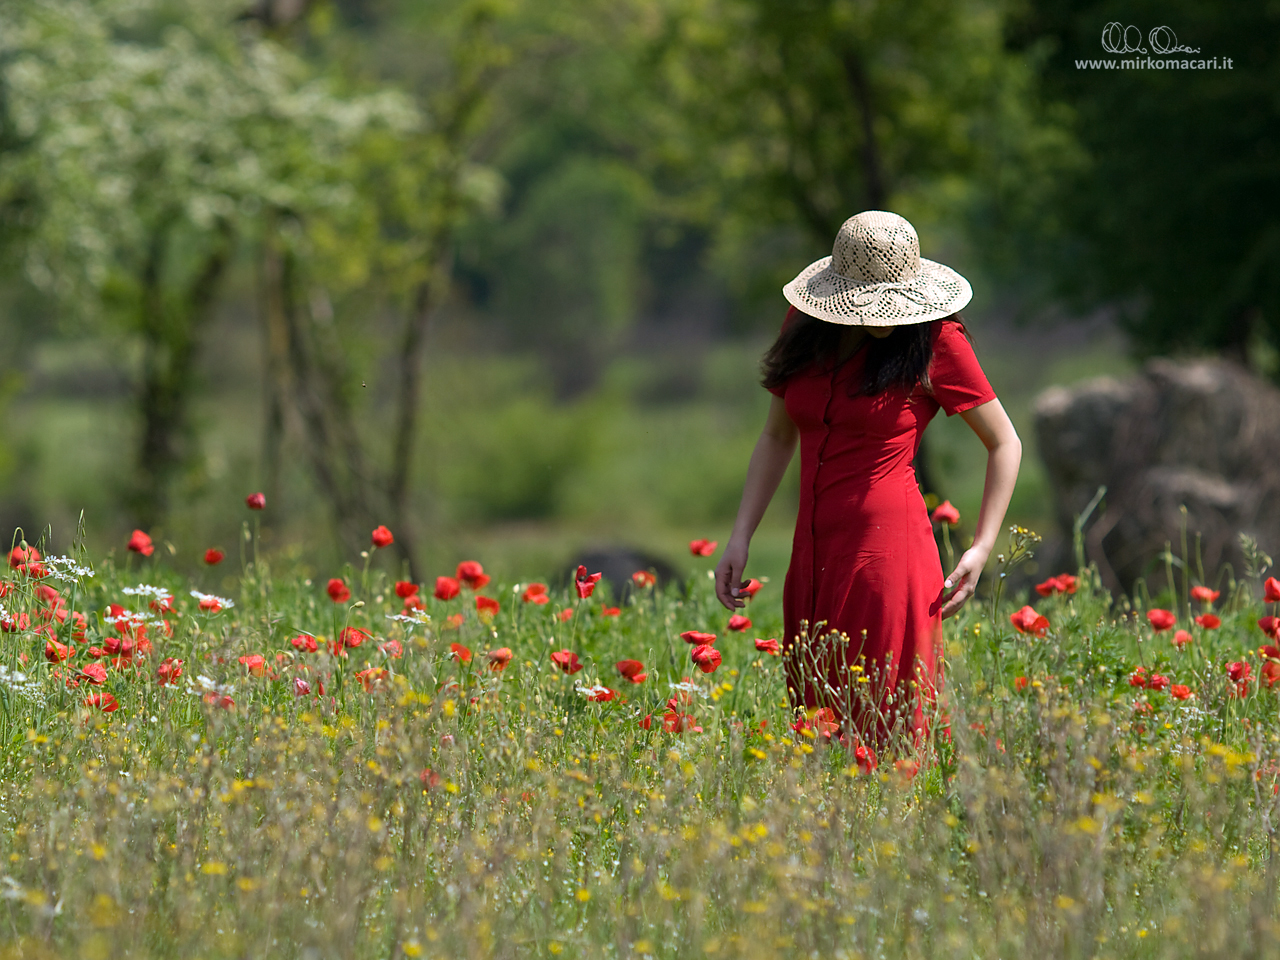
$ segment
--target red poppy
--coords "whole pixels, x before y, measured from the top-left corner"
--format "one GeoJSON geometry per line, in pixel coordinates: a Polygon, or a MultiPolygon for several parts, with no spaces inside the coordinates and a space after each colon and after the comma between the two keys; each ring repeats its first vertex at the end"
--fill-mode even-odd
{"type": "Polygon", "coordinates": [[[713,554],[718,544],[718,541],[709,541],[705,539],[695,539],[690,542],[689,547],[692,555],[696,556],[707,557],[713,554]]]}
{"type": "Polygon", "coordinates": [[[355,676],[366,692],[376,692],[386,688],[389,678],[389,671],[385,668],[370,667],[356,673],[355,676]]]}
{"type": "Polygon", "coordinates": [[[1047,618],[1039,614],[1028,604],[1010,616],[1010,621],[1018,632],[1043,637],[1049,628],[1050,624],[1047,618]]]}
{"type": "Polygon", "coordinates": [[[490,670],[494,672],[502,672],[509,664],[513,658],[513,652],[508,646],[490,651],[486,654],[489,664],[490,670]]]}
{"type": "Polygon", "coordinates": [[[40,584],[35,588],[34,595],[38,602],[42,603],[49,606],[60,606],[61,598],[59,591],[55,588],[46,584],[40,584]]]}
{"type": "Polygon", "coordinates": [[[19,546],[12,549],[9,554],[9,564],[11,568],[20,569],[29,564],[34,564],[41,560],[41,556],[38,550],[33,547],[25,547],[19,546]]]}
{"type": "Polygon", "coordinates": [[[551,661],[565,673],[571,675],[579,672],[582,668],[578,655],[570,650],[564,649],[552,653],[550,656],[551,661]]]}
{"type": "Polygon", "coordinates": [[[1176,623],[1177,618],[1172,612],[1167,610],[1156,608],[1147,611],[1147,618],[1155,631],[1160,632],[1172,628],[1176,623]]]}
{"type": "Polygon", "coordinates": [[[1220,595],[1220,591],[1216,591],[1204,586],[1197,585],[1191,588],[1190,595],[1192,599],[1205,603],[1212,603],[1217,600],[1220,595]]]}
{"type": "Polygon", "coordinates": [[[743,586],[739,587],[738,596],[745,596],[749,598],[753,597],[761,589],[763,585],[758,579],[750,578],[743,586]]]}
{"type": "Polygon", "coordinates": [[[695,732],[703,732],[701,726],[697,725],[695,719],[692,715],[685,713],[680,709],[681,705],[676,696],[668,699],[667,710],[663,717],[663,726],[666,731],[674,733],[695,732]]]}
{"type": "Polygon", "coordinates": [[[407,614],[410,611],[420,611],[425,609],[425,602],[420,595],[416,594],[404,598],[404,609],[407,614]]]}
{"type": "Polygon", "coordinates": [[[564,622],[571,618],[573,614],[572,608],[567,608],[558,612],[555,616],[559,621],[564,622]]]}
{"type": "Polygon", "coordinates": [[[395,541],[392,532],[384,525],[378,525],[371,533],[371,542],[374,548],[381,549],[389,546],[395,541]]]}
{"type": "Polygon", "coordinates": [[[59,663],[67,660],[74,656],[76,652],[74,647],[60,643],[52,639],[46,640],[45,651],[45,658],[51,663],[59,663]]]}
{"type": "Polygon", "coordinates": [[[1162,691],[1169,687],[1170,681],[1168,677],[1157,673],[1152,673],[1147,681],[1147,689],[1162,691]]]}
{"type": "Polygon", "coordinates": [[[1069,574],[1060,574],[1048,579],[1035,587],[1038,594],[1043,597],[1059,593],[1075,594],[1078,586],[1077,578],[1069,574]]]}
{"type": "Polygon", "coordinates": [[[247,507],[252,510],[264,510],[266,501],[264,493],[260,492],[256,492],[249,495],[244,499],[247,507]]]}
{"type": "Polygon", "coordinates": [[[756,650],[775,656],[781,656],[781,647],[777,639],[769,638],[771,639],[757,639],[754,641],[756,650]]]}
{"type": "Polygon", "coordinates": [[[716,639],[716,635],[697,631],[685,631],[680,634],[681,638],[688,644],[695,645],[713,644],[716,639]]]}
{"type": "Polygon", "coordinates": [[[656,575],[650,571],[644,570],[638,570],[631,575],[633,581],[637,587],[644,588],[652,587],[656,582],[656,575]]]}
{"type": "MultiPolygon", "coordinates": [[[[1273,577],[1268,577],[1264,584],[1264,603],[1280,602],[1280,579],[1273,577]]],[[[38,554],[33,559],[39,559],[38,554]]]]}
{"type": "Polygon", "coordinates": [[[459,595],[461,587],[459,580],[446,576],[438,576],[436,582],[434,593],[435,597],[440,600],[447,601],[452,599],[459,595]]]}
{"type": "Polygon", "coordinates": [[[456,613],[446,617],[446,629],[455,629],[461,627],[465,619],[463,613],[456,613]]]}
{"type": "Polygon", "coordinates": [[[812,731],[828,739],[838,732],[838,726],[833,708],[823,707],[813,711],[808,715],[800,716],[791,725],[791,729],[797,732],[812,731]]]}
{"type": "Polygon", "coordinates": [[[167,657],[157,666],[157,683],[162,686],[175,683],[182,674],[184,661],[173,657],[167,657]]]}
{"type": "Polygon", "coordinates": [[[1174,699],[1183,700],[1187,700],[1192,696],[1192,692],[1188,686],[1180,684],[1173,684],[1170,688],[1170,694],[1174,699]]]}
{"type": "Polygon", "coordinates": [[[1188,631],[1180,629],[1176,631],[1171,641],[1175,646],[1181,649],[1188,643],[1192,641],[1192,636],[1188,631]]]}
{"type": "Polygon", "coordinates": [[[931,514],[931,521],[935,523],[944,523],[953,526],[959,523],[960,519],[960,515],[957,509],[947,500],[938,505],[931,514]]]}
{"type": "Polygon", "coordinates": [[[399,640],[391,639],[378,646],[378,651],[384,655],[390,658],[398,659],[403,657],[403,647],[399,640]]]}
{"type": "Polygon", "coordinates": [[[339,578],[333,578],[328,581],[326,590],[331,599],[335,603],[346,603],[350,598],[351,592],[349,588],[343,580],[339,578]]]}
{"type": "Polygon", "coordinates": [[[1015,690],[1021,692],[1026,690],[1029,685],[1029,679],[1025,676],[1018,676],[1014,682],[1015,690]]]}
{"type": "Polygon", "coordinates": [[[733,614],[729,620],[727,626],[730,631],[741,632],[748,630],[752,625],[752,621],[746,616],[739,614],[733,614]]]}
{"type": "Polygon", "coordinates": [[[402,599],[406,599],[417,594],[419,590],[418,584],[406,581],[398,581],[395,585],[395,594],[402,599]]]}
{"type": "Polygon", "coordinates": [[[476,596],[475,602],[478,613],[492,615],[497,613],[500,608],[499,602],[495,599],[483,596],[476,596]]]}
{"type": "Polygon", "coordinates": [[[1130,676],[1128,681],[1130,686],[1141,688],[1145,688],[1147,681],[1147,675],[1144,667],[1138,666],[1130,676]]]}
{"type": "Polygon", "coordinates": [[[266,662],[265,657],[261,654],[253,654],[239,657],[238,662],[245,666],[250,673],[256,676],[261,676],[266,674],[266,662]]]}
{"type": "Polygon", "coordinates": [[[1257,624],[1264,634],[1275,640],[1280,640],[1280,617],[1270,616],[1258,619],[1257,624]]]}
{"type": "Polygon", "coordinates": [[[454,642],[450,644],[451,656],[456,659],[461,663],[469,663],[472,659],[473,655],[471,650],[461,643],[454,642]]]}
{"type": "Polygon", "coordinates": [[[647,714],[638,721],[638,725],[641,729],[650,730],[652,726],[652,714],[647,714]]]}
{"type": "Polygon", "coordinates": [[[859,744],[854,751],[854,758],[860,772],[864,774],[869,774],[877,768],[878,764],[878,760],[874,751],[868,746],[864,744],[859,744]]]}
{"type": "Polygon", "coordinates": [[[312,653],[317,652],[318,648],[317,640],[313,635],[302,634],[295,637],[290,641],[292,646],[299,651],[312,653]]]}
{"type": "Polygon", "coordinates": [[[85,707],[98,709],[105,713],[115,712],[118,708],[118,703],[116,699],[110,692],[100,691],[92,694],[83,701],[85,707]]]}
{"type": "Polygon", "coordinates": [[[637,660],[629,659],[616,662],[616,668],[620,674],[631,682],[637,684],[641,683],[646,680],[648,675],[642,662],[637,660]]]}
{"type": "Polygon", "coordinates": [[[204,562],[210,566],[218,564],[225,558],[225,554],[222,550],[215,548],[209,548],[204,555],[204,562]]]}
{"type": "Polygon", "coordinates": [[[203,700],[206,704],[219,707],[220,709],[231,710],[235,708],[235,702],[233,698],[226,694],[221,694],[215,691],[210,691],[204,695],[203,700]]]}
{"type": "Polygon", "coordinates": [[[575,575],[575,585],[577,593],[580,599],[585,599],[591,596],[596,585],[602,577],[602,573],[598,572],[593,574],[588,574],[585,565],[579,565],[575,575]]]}
{"type": "Polygon", "coordinates": [[[30,624],[30,620],[28,614],[24,612],[15,615],[11,614],[0,620],[0,631],[12,633],[28,630],[30,624]]]}
{"type": "Polygon", "coordinates": [[[1228,663],[1225,668],[1231,680],[1237,682],[1249,680],[1252,672],[1251,667],[1247,662],[1241,661],[1237,661],[1228,663]]]}
{"type": "Polygon", "coordinates": [[[1260,666],[1260,679],[1263,685],[1270,689],[1280,682],[1280,663],[1275,660],[1269,659],[1260,666]]]}
{"type": "Polygon", "coordinates": [[[532,603],[536,605],[543,605],[549,603],[550,599],[547,593],[547,585],[542,583],[530,583],[522,593],[522,600],[526,603],[532,603]]]}
{"type": "Polygon", "coordinates": [[[198,603],[198,609],[204,612],[215,613],[222,611],[222,604],[219,598],[212,596],[202,596],[198,603]]]}
{"type": "Polygon", "coordinates": [[[474,590],[478,590],[490,582],[490,577],[484,573],[482,565],[475,561],[464,561],[459,563],[455,573],[456,579],[474,590]]]}
{"type": "Polygon", "coordinates": [[[919,771],[920,767],[919,762],[913,759],[901,759],[894,762],[894,768],[897,775],[904,780],[912,780],[919,771]]]}
{"type": "Polygon", "coordinates": [[[102,664],[96,663],[92,663],[86,665],[81,668],[79,675],[89,683],[95,685],[100,685],[105,683],[107,674],[106,669],[102,664]]]}
{"type": "Polygon", "coordinates": [[[1217,616],[1211,613],[1207,613],[1194,617],[1195,622],[1204,629],[1216,629],[1220,627],[1221,623],[1221,619],[1217,616]]]}
{"type": "Polygon", "coordinates": [[[295,697],[305,696],[311,694],[311,685],[307,680],[301,677],[296,677],[293,681],[293,693],[295,697]]]}
{"type": "Polygon", "coordinates": [[[436,788],[443,782],[441,776],[436,772],[428,768],[424,768],[420,774],[420,781],[424,787],[428,790],[436,788]]]}
{"type": "Polygon", "coordinates": [[[600,686],[596,686],[587,695],[588,702],[609,702],[616,698],[616,692],[606,687],[600,686]]]}
{"type": "Polygon", "coordinates": [[[366,640],[371,638],[371,634],[362,629],[351,627],[344,627],[339,634],[339,641],[341,646],[345,648],[354,648],[358,647],[366,640]]]}
{"type": "Polygon", "coordinates": [[[602,606],[601,611],[601,615],[607,617],[616,617],[620,616],[620,608],[618,607],[602,606]]]}
{"type": "Polygon", "coordinates": [[[715,647],[709,644],[704,644],[694,648],[691,653],[691,659],[704,674],[714,672],[722,662],[722,655],[715,647]]]}
{"type": "Polygon", "coordinates": [[[151,556],[154,552],[154,545],[150,537],[143,530],[135,529],[132,534],[127,546],[128,550],[145,556],[151,556]]]}

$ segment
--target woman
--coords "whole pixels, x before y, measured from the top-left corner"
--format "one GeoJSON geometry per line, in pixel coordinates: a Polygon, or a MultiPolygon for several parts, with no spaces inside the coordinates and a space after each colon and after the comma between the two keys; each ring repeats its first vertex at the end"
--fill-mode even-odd
{"type": "Polygon", "coordinates": [[[768,418],[752,456],[735,527],[715,572],[717,595],[726,608],[739,608],[750,540],[800,441],[801,465],[799,513],[784,593],[786,674],[793,708],[824,709],[825,718],[882,750],[896,736],[921,737],[941,676],[941,622],[970,598],[1002,526],[1020,463],[1021,442],[979,366],[957,312],[972,298],[970,284],[950,267],[921,258],[915,228],[897,214],[869,210],[844,222],[830,256],[812,264],[783,289],[791,307],[778,339],[763,359],[764,384],[774,395],[768,418]],[[930,521],[911,466],[924,429],[938,409],[962,416],[990,452],[975,539],[944,581],[930,521]]]}

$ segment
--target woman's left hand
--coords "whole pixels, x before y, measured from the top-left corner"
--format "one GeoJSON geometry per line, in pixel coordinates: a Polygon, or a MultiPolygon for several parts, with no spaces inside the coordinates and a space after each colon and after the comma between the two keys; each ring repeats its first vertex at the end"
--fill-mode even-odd
{"type": "Polygon", "coordinates": [[[971,547],[961,557],[955,568],[944,583],[944,590],[950,590],[950,594],[944,593],[944,602],[940,612],[943,620],[955,614],[975,592],[977,583],[987,559],[987,553],[978,548],[971,547]]]}

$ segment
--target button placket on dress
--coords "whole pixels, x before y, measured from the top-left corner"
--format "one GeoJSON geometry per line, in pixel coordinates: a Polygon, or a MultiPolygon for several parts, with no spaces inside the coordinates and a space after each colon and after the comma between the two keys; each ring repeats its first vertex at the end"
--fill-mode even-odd
{"type": "Polygon", "coordinates": [[[810,557],[811,563],[809,613],[809,627],[811,635],[815,627],[816,603],[816,595],[819,572],[816,565],[817,555],[816,543],[817,537],[816,523],[819,474],[821,470],[825,448],[831,434],[831,406],[835,391],[835,382],[840,366],[836,365],[826,383],[826,398],[823,414],[824,434],[817,448],[810,494],[810,557]]]}

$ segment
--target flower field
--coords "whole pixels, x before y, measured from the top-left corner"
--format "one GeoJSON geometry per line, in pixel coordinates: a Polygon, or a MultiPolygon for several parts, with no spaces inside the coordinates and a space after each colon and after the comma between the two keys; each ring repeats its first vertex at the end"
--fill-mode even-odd
{"type": "MultiPolygon", "coordinates": [[[[733,621],[713,596],[714,543],[694,541],[688,582],[660,585],[644,570],[619,592],[584,568],[555,584],[493,582],[474,559],[418,585],[388,576],[378,554],[395,536],[379,526],[358,565],[317,575],[260,560],[248,525],[239,576],[223,551],[198,545],[207,573],[191,582],[165,567],[148,534],[138,530],[118,558],[49,557],[41,545],[15,545],[0,585],[0,919],[0,956],[25,957],[1200,957],[1276,955],[1280,763],[1280,582],[1267,576],[1269,559],[1253,548],[1248,571],[1203,575],[1192,557],[1166,556],[1164,582],[1112,603],[1088,567],[1045,579],[1029,597],[976,599],[946,625],[947,679],[929,742],[877,752],[842,735],[829,715],[791,716],[782,672],[781,583],[751,583],[749,604],[733,621]]],[[[1017,529],[996,581],[1027,552],[1030,535],[1017,529]]]]}

